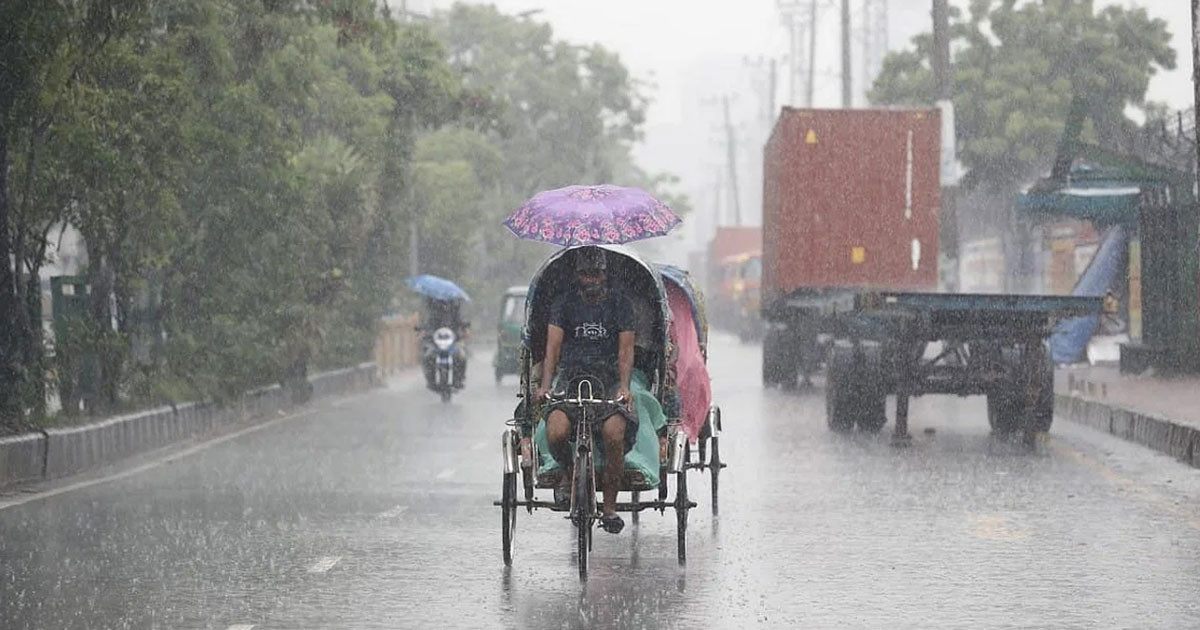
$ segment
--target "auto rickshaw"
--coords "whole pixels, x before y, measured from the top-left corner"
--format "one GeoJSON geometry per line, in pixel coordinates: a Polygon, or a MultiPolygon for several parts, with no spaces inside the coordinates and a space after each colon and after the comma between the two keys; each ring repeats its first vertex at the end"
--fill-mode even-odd
{"type": "MultiPolygon", "coordinates": [[[[633,303],[636,323],[636,345],[631,389],[639,420],[634,448],[625,454],[625,471],[621,491],[631,493],[629,502],[618,501],[616,511],[637,514],[643,510],[675,511],[677,529],[677,558],[680,565],[686,561],[687,519],[689,510],[697,505],[687,497],[688,435],[678,414],[681,407],[677,388],[674,378],[675,349],[670,340],[671,312],[667,290],[659,269],[628,248],[614,245],[601,245],[608,253],[608,280],[611,288],[623,291],[633,303]],[[643,492],[658,492],[655,500],[641,500],[643,492]],[[668,479],[674,477],[674,497],[669,499],[668,479]]],[[[586,578],[592,531],[600,513],[596,494],[603,457],[594,457],[587,430],[576,435],[572,500],[568,507],[534,497],[536,489],[552,490],[561,480],[564,468],[551,457],[545,436],[544,401],[533,400],[545,350],[547,322],[550,306],[557,296],[574,288],[574,248],[566,248],[550,256],[532,279],[527,294],[526,319],[520,355],[521,372],[519,395],[522,400],[502,437],[503,471],[502,497],[495,504],[502,508],[502,549],[505,565],[511,564],[517,511],[522,507],[530,514],[537,508],[567,513],[577,531],[579,573],[586,578]],[[523,497],[517,497],[518,476],[523,487],[523,497]]],[[[608,402],[594,399],[593,390],[568,391],[559,400],[583,406],[608,402]]]]}
{"type": "Polygon", "coordinates": [[[520,374],[520,356],[522,329],[525,319],[527,286],[514,286],[508,288],[501,297],[497,330],[497,347],[493,361],[495,379],[498,385],[506,374],[520,374]]]}

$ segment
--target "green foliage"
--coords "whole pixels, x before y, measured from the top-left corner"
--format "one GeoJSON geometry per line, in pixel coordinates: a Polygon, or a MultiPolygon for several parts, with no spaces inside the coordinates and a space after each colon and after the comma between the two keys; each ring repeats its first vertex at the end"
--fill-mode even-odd
{"type": "MultiPolygon", "coordinates": [[[[633,165],[629,146],[639,138],[646,103],[641,88],[611,51],[556,41],[548,26],[500,14],[491,8],[457,6],[425,27],[394,22],[371,0],[241,2],[236,0],[97,0],[65,3],[9,2],[0,10],[0,257],[16,256],[19,273],[36,277],[54,230],[69,222],[87,242],[89,301],[86,316],[61,327],[53,348],[59,389],[68,407],[94,413],[189,395],[229,400],[248,388],[276,382],[299,385],[311,368],[340,366],[368,359],[380,316],[411,300],[404,288],[410,224],[420,228],[422,270],[460,279],[490,308],[489,294],[526,278],[545,248],[517,241],[498,226],[504,216],[535,191],[569,184],[613,181],[652,188],[671,185],[669,176],[650,176],[633,165]]],[[[16,425],[42,397],[47,364],[35,322],[27,317],[20,335],[0,335],[8,361],[0,365],[0,420],[16,425]]],[[[15,322],[23,312],[8,305],[38,300],[36,283],[18,283],[4,265],[2,323],[15,322]]]]}
{"type": "Polygon", "coordinates": [[[642,187],[661,196],[679,212],[687,211],[686,199],[669,191],[676,180],[670,175],[648,175],[634,164],[630,148],[641,136],[647,102],[643,86],[631,76],[616,54],[598,45],[578,46],[556,39],[549,25],[499,13],[494,7],[459,4],[434,18],[433,28],[447,43],[450,65],[460,73],[465,87],[488,95],[483,123],[477,117],[464,120],[472,129],[443,130],[420,141],[415,186],[418,207],[425,207],[421,261],[423,270],[465,280],[481,321],[492,322],[497,296],[509,285],[525,283],[549,249],[544,245],[517,241],[499,223],[525,200],[539,191],[574,184],[610,183],[642,187]],[[461,256],[458,252],[477,252],[476,256],[461,256]]]}
{"type": "MultiPolygon", "coordinates": [[[[1107,7],[1097,12],[1090,0],[1064,0],[1018,3],[1013,0],[974,0],[967,15],[955,12],[951,26],[954,98],[960,158],[970,170],[967,183],[1009,189],[1052,161],[1073,94],[1083,95],[1092,125],[1087,131],[1092,139],[1121,132],[1132,124],[1125,116],[1127,106],[1143,107],[1150,78],[1160,69],[1174,69],[1175,59],[1165,21],[1150,18],[1144,8],[1107,7]]],[[[930,68],[931,36],[926,34],[914,38],[914,48],[889,55],[869,97],[873,103],[884,105],[927,105],[933,101],[933,76],[930,68]]]]}

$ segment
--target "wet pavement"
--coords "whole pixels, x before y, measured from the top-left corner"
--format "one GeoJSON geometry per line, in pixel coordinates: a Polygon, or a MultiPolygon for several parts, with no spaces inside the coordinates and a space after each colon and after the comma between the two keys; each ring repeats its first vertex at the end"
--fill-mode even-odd
{"type": "Polygon", "coordinates": [[[1035,450],[989,437],[982,399],[921,398],[912,409],[913,445],[897,450],[881,435],[836,435],[825,428],[822,391],[779,392],[759,386],[759,349],[717,335],[711,352],[715,395],[725,411],[722,450],[730,465],[721,479],[721,517],[710,516],[706,477],[694,473],[688,566],[676,565],[674,515],[643,514],[640,526],[616,536],[597,533],[588,583],[578,581],[572,527],[556,513],[518,514],[515,566],[506,571],[500,557],[499,435],[515,403],[513,379],[495,387],[483,352],[476,356],[467,393],[445,406],[410,376],[367,395],[318,402],[313,411],[167,461],[145,461],[126,476],[45,496],[23,493],[0,497],[0,628],[677,628],[811,627],[820,628],[1200,628],[1200,472],[1138,446],[1061,421],[1035,450]]]}

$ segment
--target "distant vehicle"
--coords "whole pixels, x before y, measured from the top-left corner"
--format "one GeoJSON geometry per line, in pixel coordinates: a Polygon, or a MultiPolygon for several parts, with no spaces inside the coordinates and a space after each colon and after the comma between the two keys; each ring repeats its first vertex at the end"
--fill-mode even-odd
{"type": "Polygon", "coordinates": [[[449,402],[453,393],[463,386],[458,381],[461,368],[457,370],[455,363],[462,358],[458,356],[459,337],[449,326],[436,329],[429,338],[425,352],[432,356],[433,368],[432,378],[427,383],[428,387],[440,395],[442,402],[449,402]]]}
{"type": "Polygon", "coordinates": [[[1045,340],[1056,318],[1099,313],[1100,298],[935,293],[938,279],[938,212],[940,204],[940,112],[936,110],[819,110],[784,108],[764,151],[762,316],[769,323],[763,345],[763,384],[790,387],[826,362],[826,416],[830,429],[879,431],[886,422],[886,396],[896,395],[895,439],[908,440],[907,420],[909,397],[937,393],[987,396],[989,422],[996,433],[1023,433],[1027,441],[1050,427],[1053,413],[1053,368],[1045,340]]]}
{"type": "Polygon", "coordinates": [[[744,267],[752,256],[761,256],[762,242],[762,229],[756,226],[750,227],[719,227],[707,247],[707,290],[710,318],[713,325],[719,328],[737,332],[743,306],[739,301],[745,282],[743,278],[744,267]]]}
{"type": "Polygon", "coordinates": [[[525,320],[527,286],[514,286],[507,289],[501,298],[497,331],[497,347],[493,362],[496,383],[500,382],[505,374],[520,374],[520,355],[522,331],[525,320]]]}

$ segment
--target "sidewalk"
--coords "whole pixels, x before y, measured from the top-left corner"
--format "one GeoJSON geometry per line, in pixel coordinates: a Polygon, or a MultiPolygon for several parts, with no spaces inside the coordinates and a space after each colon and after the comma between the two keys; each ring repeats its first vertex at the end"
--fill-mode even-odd
{"type": "Polygon", "coordinates": [[[1144,375],[1140,376],[1122,375],[1116,366],[1083,366],[1058,368],[1055,375],[1055,417],[1083,424],[1144,445],[1200,467],[1200,376],[1161,377],[1144,375]]]}

